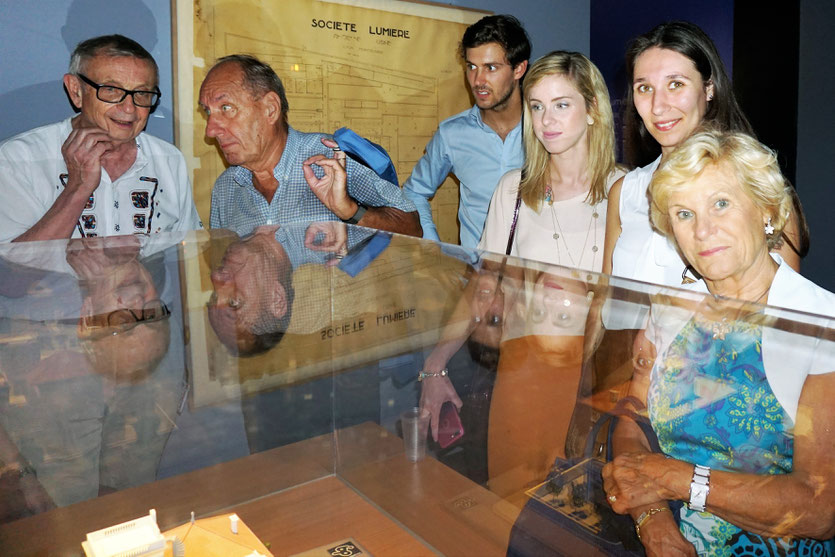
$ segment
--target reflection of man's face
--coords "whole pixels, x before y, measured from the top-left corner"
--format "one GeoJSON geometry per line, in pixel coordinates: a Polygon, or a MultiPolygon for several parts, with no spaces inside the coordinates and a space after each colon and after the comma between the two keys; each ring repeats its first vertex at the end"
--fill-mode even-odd
{"type": "Polygon", "coordinates": [[[286,295],[275,270],[277,263],[274,259],[280,255],[286,258],[283,250],[275,239],[274,230],[256,233],[248,238],[229,246],[219,266],[211,272],[211,279],[214,290],[208,305],[210,323],[223,344],[229,347],[237,347],[238,352],[248,352],[255,342],[258,325],[266,319],[280,318],[287,313],[286,295]]]}
{"type": "Polygon", "coordinates": [[[498,276],[491,273],[483,272],[478,276],[474,295],[473,306],[474,316],[477,324],[471,335],[470,339],[492,348],[498,348],[501,338],[504,319],[504,294],[498,281],[498,276]]]}
{"type": "Polygon", "coordinates": [[[146,323],[140,323],[123,334],[110,335],[89,341],[86,345],[87,353],[96,370],[101,374],[122,381],[136,381],[144,378],[154,371],[155,367],[167,352],[170,338],[170,325],[168,319],[146,323]]]}
{"type": "Polygon", "coordinates": [[[91,283],[90,299],[96,314],[105,314],[119,309],[126,308],[138,313],[148,303],[158,298],[158,292],[146,267],[137,261],[135,260],[113,267],[110,273],[91,283]]]}
{"type": "Polygon", "coordinates": [[[258,257],[249,253],[248,247],[245,241],[230,245],[218,267],[211,272],[211,280],[214,290],[209,303],[209,316],[211,324],[221,341],[228,346],[237,345],[241,349],[239,342],[250,343],[252,339],[251,329],[257,317],[260,295],[257,286],[259,271],[264,271],[258,257]]]}
{"type": "Polygon", "coordinates": [[[88,357],[98,372],[106,376],[121,380],[138,380],[150,373],[167,351],[170,331],[167,308],[163,307],[156,288],[146,267],[137,261],[133,260],[107,269],[104,275],[88,283],[88,289],[82,307],[82,316],[79,322],[79,335],[88,357]]]}

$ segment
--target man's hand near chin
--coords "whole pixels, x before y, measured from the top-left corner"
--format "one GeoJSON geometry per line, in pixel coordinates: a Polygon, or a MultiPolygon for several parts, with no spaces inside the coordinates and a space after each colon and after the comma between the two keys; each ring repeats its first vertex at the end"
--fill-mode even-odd
{"type": "Polygon", "coordinates": [[[67,173],[59,176],[64,187],[55,202],[37,223],[12,241],[26,241],[70,238],[78,225],[78,220],[90,197],[101,181],[103,159],[116,151],[119,147],[105,131],[96,127],[85,127],[74,120],[72,130],[60,149],[67,168],[67,173]]]}
{"type": "Polygon", "coordinates": [[[101,179],[102,157],[114,148],[114,143],[110,137],[105,131],[95,127],[74,127],[62,146],[61,152],[67,167],[68,177],[64,188],[72,193],[78,190],[89,196],[98,186],[101,179]]]}

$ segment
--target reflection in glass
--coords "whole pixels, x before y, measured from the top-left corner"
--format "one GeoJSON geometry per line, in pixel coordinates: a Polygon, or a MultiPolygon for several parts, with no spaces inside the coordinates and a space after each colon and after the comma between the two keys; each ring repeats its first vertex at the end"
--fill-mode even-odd
{"type": "Polygon", "coordinates": [[[677,507],[655,512],[640,528],[644,537],[678,513],[700,522],[712,519],[687,507],[694,461],[712,467],[706,509],[720,518],[726,494],[757,500],[774,488],[782,506],[761,505],[769,532],[810,527],[800,540],[821,537],[832,481],[826,430],[835,351],[833,319],[689,290],[679,290],[475,252],[460,260],[433,243],[331,222],[260,230],[245,239],[223,230],[165,239],[164,246],[112,244],[101,239],[0,249],[0,453],[5,471],[0,478],[0,553],[29,554],[55,547],[72,552],[87,531],[147,514],[151,502],[164,531],[189,522],[191,509],[198,519],[235,513],[259,538],[294,554],[341,540],[347,522],[356,541],[372,553],[420,553],[501,555],[533,545],[536,554],[553,550],[579,555],[641,549],[632,513],[617,515],[627,491],[612,492],[603,470],[608,454],[618,455],[610,469],[620,474],[685,478],[645,504],[654,509],[678,501],[677,507]],[[426,458],[414,464],[405,457],[399,414],[431,399],[455,402],[466,433],[445,449],[429,437],[426,458]],[[278,341],[253,354],[246,351],[254,335],[271,329],[257,315],[286,303],[287,322],[278,341]],[[799,473],[797,462],[814,454],[816,494],[790,483],[799,473]],[[816,503],[814,516],[783,506],[795,492],[816,503]],[[419,372],[437,364],[449,374],[417,381],[419,372]],[[648,452],[646,425],[666,455],[648,452]],[[22,536],[34,528],[57,533],[49,540],[22,536]],[[726,484],[735,474],[745,474],[741,493],[726,484]],[[641,334],[613,324],[642,322],[641,334]],[[616,430],[604,421],[616,413],[616,430]],[[293,296],[275,296],[279,286],[293,296]]]}

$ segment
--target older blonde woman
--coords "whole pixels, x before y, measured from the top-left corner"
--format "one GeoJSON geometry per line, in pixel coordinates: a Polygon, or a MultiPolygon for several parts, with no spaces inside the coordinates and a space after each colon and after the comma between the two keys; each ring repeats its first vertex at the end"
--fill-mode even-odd
{"type": "MultiPolygon", "coordinates": [[[[773,152],[745,134],[707,131],[690,136],[662,164],[650,184],[652,224],[672,241],[703,279],[692,286],[713,294],[695,307],[679,303],[653,305],[648,336],[658,357],[650,373],[633,379],[632,393],[646,400],[651,421],[665,455],[650,453],[636,426],[626,423],[617,430],[615,448],[619,456],[604,469],[605,488],[614,511],[633,515],[648,555],[779,555],[832,555],[835,529],[834,407],[829,399],[835,390],[835,344],[815,335],[792,333],[774,319],[775,310],[763,311],[761,304],[835,316],[835,295],[809,282],[769,250],[779,239],[792,207],[792,199],[773,152]],[[685,500],[677,527],[666,500],[685,500]]],[[[831,319],[817,320],[817,324],[831,327],[831,319]]]]}

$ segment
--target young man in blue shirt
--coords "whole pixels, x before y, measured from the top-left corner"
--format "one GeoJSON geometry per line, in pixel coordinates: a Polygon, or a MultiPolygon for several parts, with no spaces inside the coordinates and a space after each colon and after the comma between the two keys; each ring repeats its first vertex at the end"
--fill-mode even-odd
{"type": "Polygon", "coordinates": [[[510,170],[521,167],[523,162],[521,118],[522,112],[521,81],[527,69],[531,48],[528,36],[518,20],[510,15],[486,16],[466,29],[461,42],[461,54],[465,62],[467,79],[475,101],[473,107],[442,122],[404,186],[405,195],[418,207],[424,237],[439,240],[438,232],[432,217],[429,201],[450,173],[454,174],[460,182],[460,199],[458,215],[460,224],[460,242],[463,247],[475,248],[481,236],[491,197],[501,176],[510,170]]]}

